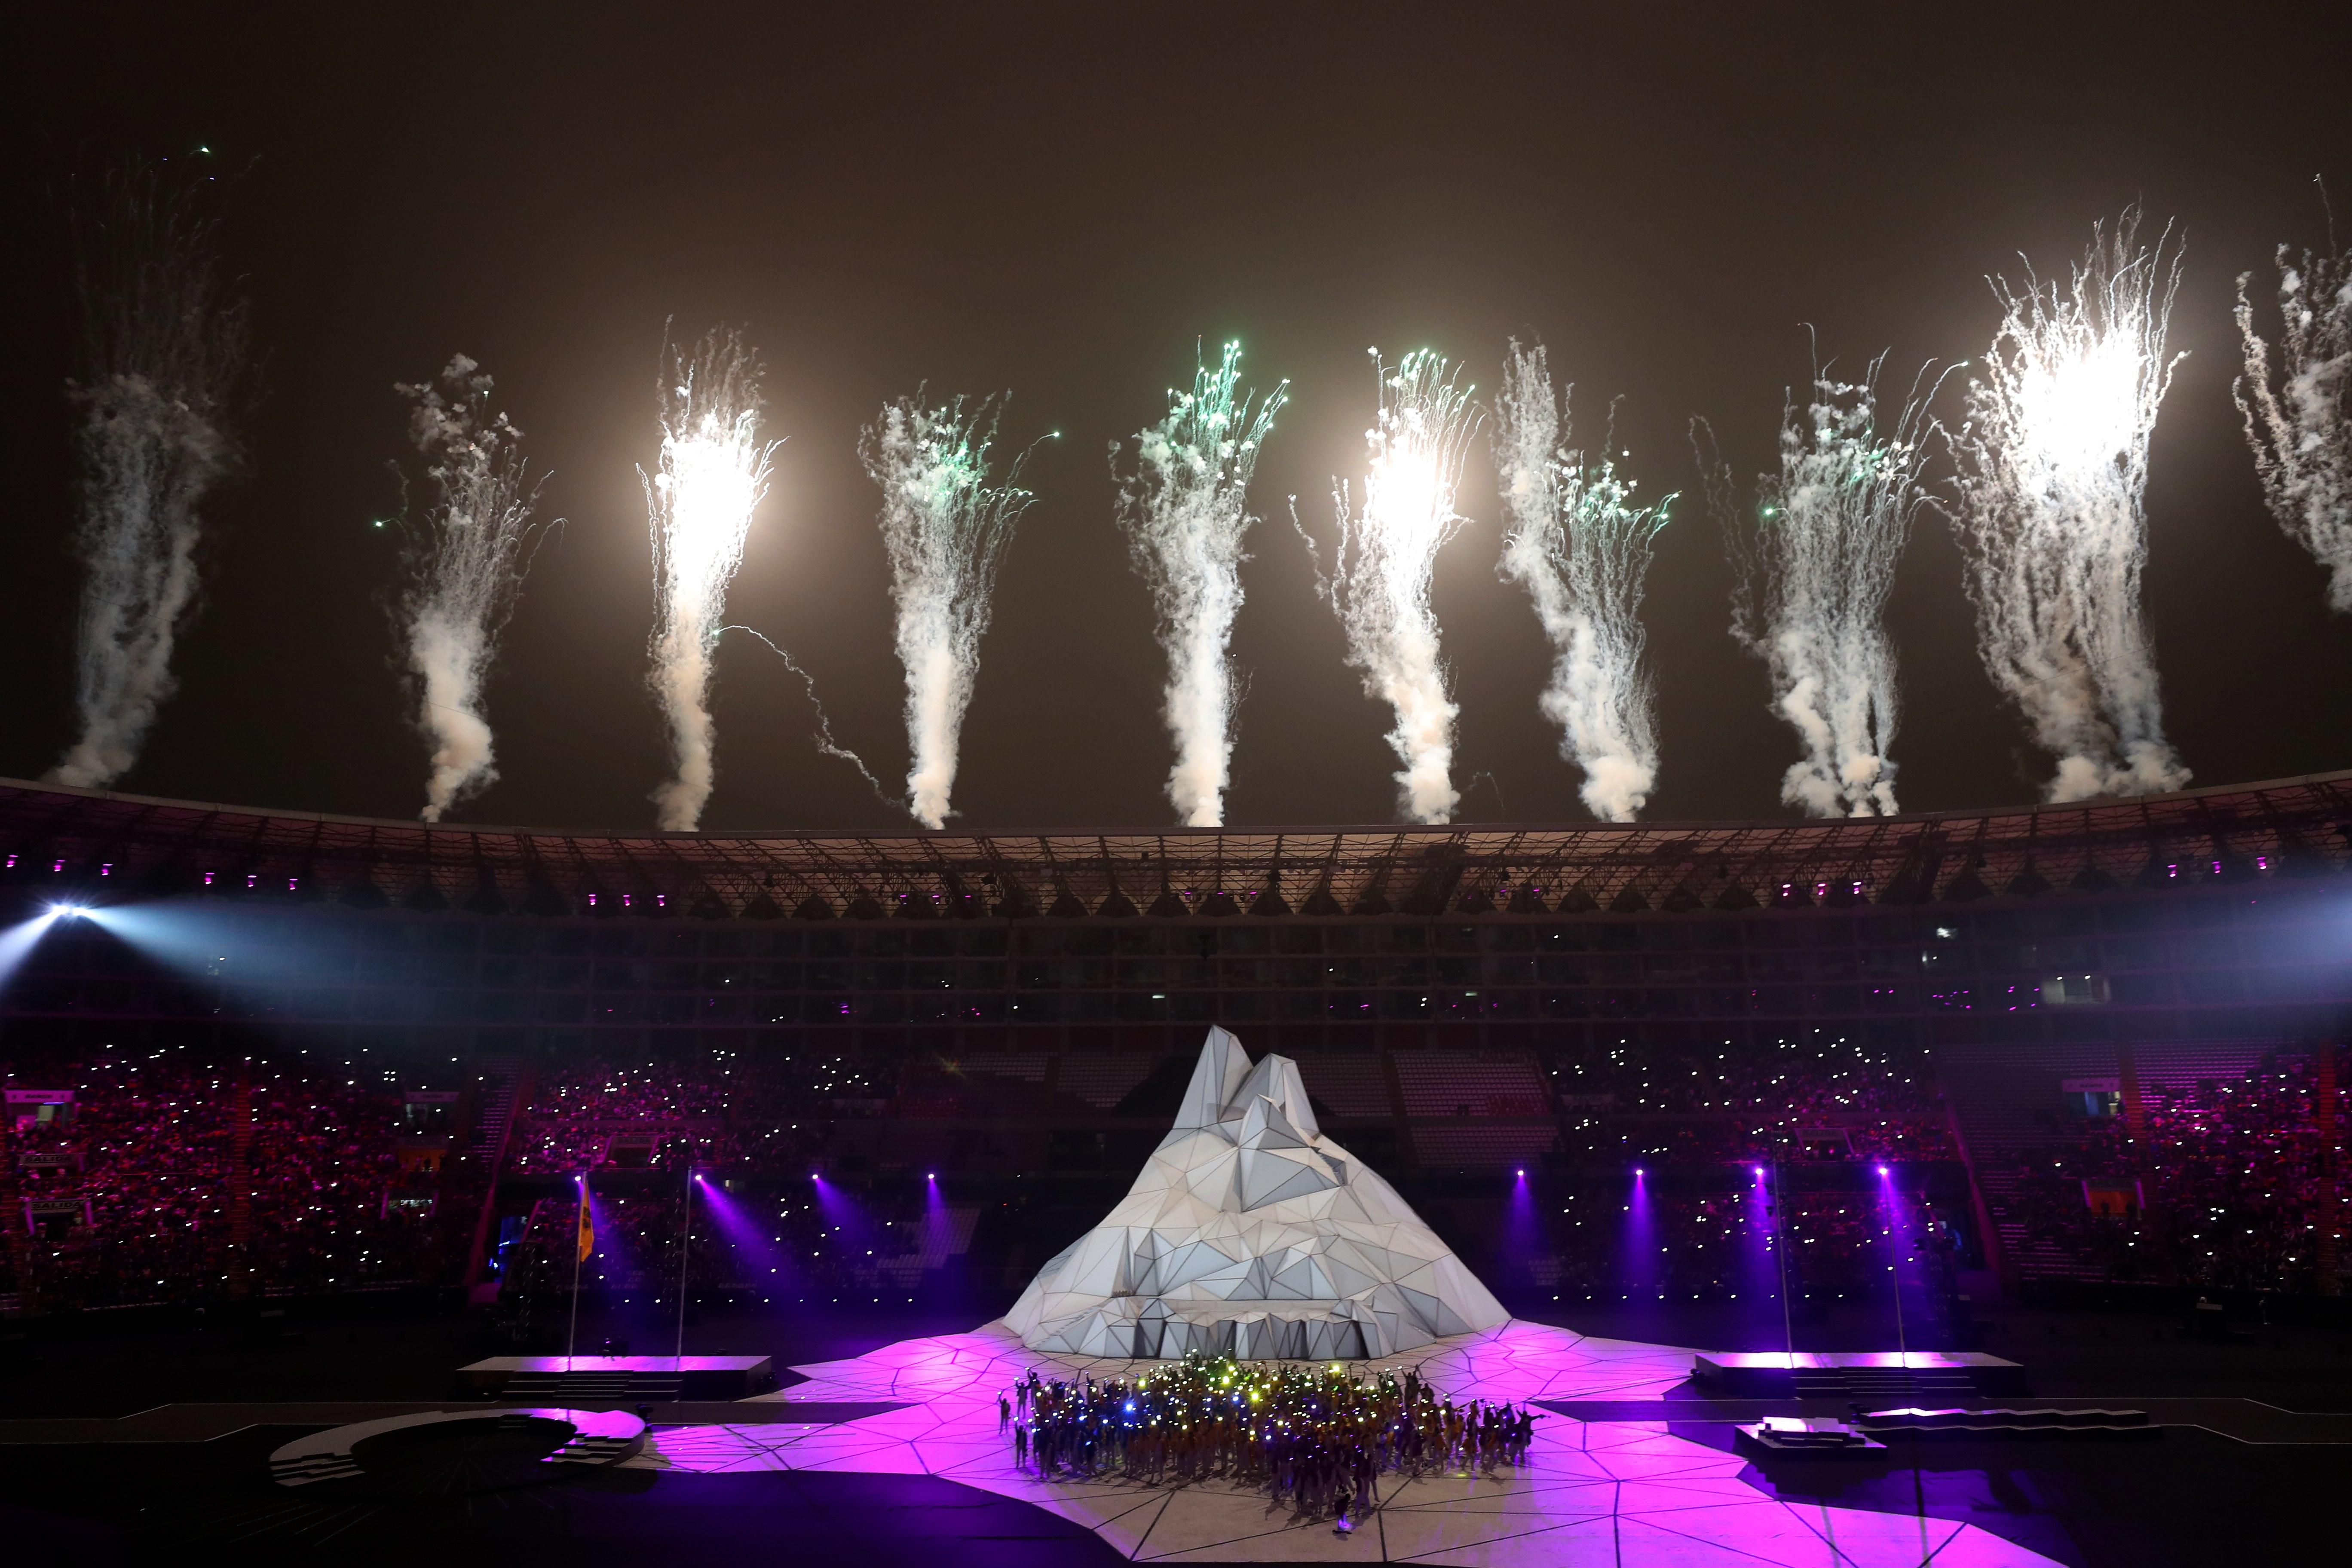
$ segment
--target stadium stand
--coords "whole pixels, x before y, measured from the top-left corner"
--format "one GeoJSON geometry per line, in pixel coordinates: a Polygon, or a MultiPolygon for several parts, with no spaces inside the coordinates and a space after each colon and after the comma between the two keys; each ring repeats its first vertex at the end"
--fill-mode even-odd
{"type": "MultiPolygon", "coordinates": [[[[1719,1207],[1755,1165],[1797,1173],[1810,1288],[1830,1289],[1870,1242],[1852,1206],[1877,1163],[1900,1164],[1930,1209],[1921,1226],[2011,1279],[2340,1293],[2346,1192],[2336,1085],[2352,987],[2343,952],[2352,776],[2147,799],[1840,823],[970,837],[536,834],[270,814],[0,782],[0,920],[36,933],[0,995],[0,1067],[9,1086],[0,1310],[35,1312],[178,1296],[511,1283],[551,1242],[549,1202],[581,1170],[612,1189],[614,1249],[662,1253],[677,1176],[692,1163],[772,1216],[830,1290],[894,1289],[971,1256],[1010,1277],[1034,1267],[1094,1188],[1131,1173],[1160,1137],[1207,1023],[1295,1057],[1319,1112],[1357,1155],[1402,1184],[1435,1183],[1464,1236],[1495,1245],[1516,1171],[1612,1203],[1633,1166],[1652,1167],[1676,1289],[1731,1289],[1714,1262],[1739,1217],[1719,1207]],[[855,1184],[882,1245],[853,1247],[807,1203],[810,1175],[855,1184]],[[921,1187],[931,1170],[973,1184],[971,1227],[940,1243],[921,1187]]],[[[1613,1254],[1565,1233],[1528,1277],[1603,1284],[1613,1254]]],[[[789,1276],[755,1259],[728,1266],[742,1289],[789,1276]]],[[[612,1288],[657,1289],[648,1265],[612,1288]]]]}

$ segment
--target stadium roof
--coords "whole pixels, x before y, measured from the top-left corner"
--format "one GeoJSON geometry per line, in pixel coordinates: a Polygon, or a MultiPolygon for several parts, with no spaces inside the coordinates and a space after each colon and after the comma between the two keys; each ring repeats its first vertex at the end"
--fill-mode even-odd
{"type": "Polygon", "coordinates": [[[156,894],[209,887],[420,909],[820,918],[1182,915],[1360,916],[1670,910],[1944,901],[2341,871],[2352,855],[2352,772],[2128,799],[1830,821],[1121,830],[1024,834],[581,832],[378,820],[174,801],[0,779],[0,841],[9,882],[60,882],[156,894]]]}

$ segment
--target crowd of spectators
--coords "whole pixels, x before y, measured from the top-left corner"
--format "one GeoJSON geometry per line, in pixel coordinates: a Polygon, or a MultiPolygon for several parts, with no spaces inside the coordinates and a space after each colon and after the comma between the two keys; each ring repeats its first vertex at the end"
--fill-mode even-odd
{"type": "Polygon", "coordinates": [[[468,1217],[459,1203],[442,1210],[442,1183],[403,1182],[399,1158],[404,1132],[401,1098],[379,1084],[294,1078],[273,1070],[254,1081],[250,1099],[252,1136],[248,1165],[252,1199],[251,1266],[267,1292],[309,1292],[420,1281],[434,1277],[447,1259],[449,1239],[468,1217]]]}
{"type": "Polygon", "coordinates": [[[1587,1188],[1574,1194],[1548,1219],[1540,1269],[1529,1269],[1534,1283],[1548,1285],[1565,1301],[1642,1300],[1712,1301],[1778,1300],[1784,1259],[1775,1251],[1786,1237],[1787,1290],[1792,1301],[1825,1303],[1883,1289],[1886,1269],[1900,1252],[1905,1278],[1941,1290],[1948,1284],[1958,1238],[1951,1222],[1915,1193],[1897,1192],[1892,1199],[1863,1189],[1789,1190],[1777,1201],[1762,1181],[1739,1192],[1652,1194],[1644,1189],[1587,1188]]]}
{"type": "MultiPolygon", "coordinates": [[[[694,1292],[770,1301],[880,1301],[907,1288],[909,1266],[919,1261],[928,1225],[940,1222],[920,1200],[886,1186],[814,1191],[761,1184],[760,1190],[728,1191],[731,1179],[716,1174],[695,1184],[687,1269],[694,1292]]],[[[590,1177],[593,1253],[578,1266],[581,1289],[615,1306],[675,1301],[680,1266],[679,1231],[687,1203],[684,1165],[681,1162],[649,1173],[590,1177]]],[[[567,1193],[537,1201],[500,1260],[508,1287],[518,1293],[568,1293],[573,1278],[578,1200],[567,1193]]]]}
{"type": "Polygon", "coordinates": [[[811,1154],[824,1144],[826,1123],[847,1105],[866,1109],[874,1091],[856,1064],[837,1055],[751,1054],[722,1048],[628,1064],[584,1058],[543,1067],[509,1136],[505,1169],[514,1174],[563,1173],[689,1161],[701,1166],[775,1173],[804,1168],[811,1154]]]}
{"type": "Polygon", "coordinates": [[[2321,1279],[2322,1237],[2340,1243],[2347,1216],[2347,1185],[2339,1157],[2316,1112],[2316,1066],[2308,1057],[2273,1055],[2240,1080],[2149,1085],[2143,1091],[2153,1192],[2147,1195],[2164,1223],[2168,1247],[2182,1278],[2213,1288],[2312,1291],[2336,1283],[2321,1279]]]}
{"type": "Polygon", "coordinates": [[[26,1254],[25,1288],[47,1301],[84,1306],[155,1300],[229,1280],[239,1262],[231,1246],[239,1100],[235,1084],[211,1068],[167,1052],[138,1059],[111,1056],[48,1074],[39,1088],[72,1089],[74,1102],[51,1121],[12,1120],[6,1143],[19,1196],[44,1215],[26,1254]]]}
{"type": "MultiPolygon", "coordinates": [[[[48,1309],[118,1306],[233,1294],[280,1294],[416,1282],[430,1267],[436,1194],[400,1204],[401,1092],[382,1081],[324,1078],[262,1059],[215,1062],[184,1048],[135,1053],[107,1051],[87,1061],[52,1063],[32,1072],[41,1089],[69,1089],[73,1098],[47,1119],[11,1116],[0,1133],[16,1205],[9,1223],[27,1227],[13,1289],[48,1309]]],[[[28,1081],[20,1067],[11,1087],[28,1081]]]]}
{"type": "MultiPolygon", "coordinates": [[[[72,1089],[71,1110],[0,1124],[10,1227],[0,1294],[48,1308],[125,1304],[195,1296],[334,1291],[458,1278],[488,1176],[446,1147],[421,1164],[398,1081],[260,1056],[215,1060],[185,1047],[9,1065],[11,1085],[72,1089]]],[[[919,1272],[927,1209],[919,1184],[859,1184],[856,1195],[811,1181],[840,1117],[889,1112],[891,1091],[921,1078],[835,1054],[713,1049],[625,1061],[582,1058],[528,1066],[501,1173],[532,1180],[593,1172],[599,1245],[590,1283],[625,1299],[674,1292],[683,1176],[702,1169],[729,1219],[697,1210],[695,1284],[797,1300],[884,1299],[919,1272]]],[[[2289,1052],[2243,1075],[2140,1084],[2133,1115],[2060,1112],[2036,1144],[1990,1158],[2002,1234],[2090,1279],[2184,1281],[2213,1288],[2323,1291],[2345,1227],[2347,1189],[2310,1055],[2289,1052]]],[[[1543,1062],[1573,1170],[1767,1165],[1790,1176],[1784,1228],[1798,1293],[1836,1295],[1872,1287],[1891,1240],[1869,1183],[1803,1177],[1825,1163],[1951,1160],[1958,1152],[1925,1061],[1843,1040],[1715,1047],[1620,1045],[1543,1062]]],[[[1771,1225],[1746,1186],[1706,1193],[1656,1182],[1639,1228],[1621,1188],[1598,1182],[1541,1221],[1541,1243],[1500,1246],[1496,1267],[1568,1300],[1616,1294],[1723,1300],[1761,1289],[1771,1225]]],[[[568,1289],[569,1205],[541,1203],[512,1258],[568,1289]]],[[[1910,1241],[1940,1234],[1932,1216],[1918,1217],[1910,1241]]]]}
{"type": "Polygon", "coordinates": [[[1674,1047],[1625,1043],[1550,1063],[1550,1079],[1559,1101],[1569,1161],[1580,1164],[1733,1164],[1759,1161],[1881,1160],[1935,1161],[1957,1157],[1949,1122],[1924,1059],[1841,1039],[1674,1047]]]}
{"type": "Polygon", "coordinates": [[[2341,1284],[2323,1278],[2329,1254],[2340,1255],[2352,1189],[2320,1110],[2315,1063],[2306,1055],[2273,1053],[2242,1077],[2146,1082],[2139,1087],[2145,1136],[2135,1139],[2126,1115],[2066,1112],[2053,1120],[2050,1138],[2015,1152],[2004,1175],[2000,1215],[2023,1245],[2026,1268],[2116,1282],[2173,1280],[2215,1289],[2320,1292],[2341,1284]]]}

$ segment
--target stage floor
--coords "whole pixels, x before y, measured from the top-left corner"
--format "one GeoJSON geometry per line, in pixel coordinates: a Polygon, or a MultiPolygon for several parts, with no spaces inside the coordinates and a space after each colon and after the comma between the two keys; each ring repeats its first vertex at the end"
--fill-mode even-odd
{"type": "Polygon", "coordinates": [[[968,1333],[902,1341],[858,1357],[797,1367],[809,1379],[787,1391],[793,1401],[908,1401],[887,1413],[833,1425],[691,1424],[660,1428],[631,1467],[698,1475],[792,1471],[929,1476],[1034,1504],[1091,1531],[1122,1556],[1139,1561],[1256,1562],[1402,1561],[1505,1568],[1608,1563],[1613,1568],[2045,1568],[2054,1561],[1963,1521],[1780,1500],[1742,1480],[1743,1458],[1668,1431],[1675,1409],[1660,1396],[1689,1377],[1692,1350],[1587,1336],[1517,1320],[1487,1332],[1456,1337],[1402,1358],[1444,1395],[1461,1400],[1659,1402],[1656,1420],[1580,1421],[1559,1415],[1538,1423],[1528,1464],[1498,1474],[1391,1481],[1353,1537],[1336,1537],[1328,1522],[1295,1523],[1262,1492],[1212,1485],[1157,1489],[1117,1481],[1045,1480],[1014,1467],[1008,1440],[998,1432],[997,1396],[1034,1367],[1045,1379],[1120,1374],[1150,1364],[1030,1352],[999,1323],[968,1333]]]}

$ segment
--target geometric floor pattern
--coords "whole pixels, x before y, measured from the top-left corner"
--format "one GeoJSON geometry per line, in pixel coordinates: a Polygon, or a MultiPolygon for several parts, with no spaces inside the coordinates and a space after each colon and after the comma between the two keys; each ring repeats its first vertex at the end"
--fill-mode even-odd
{"type": "MultiPolygon", "coordinates": [[[[1117,1481],[1045,1481],[1013,1467],[1009,1442],[997,1432],[997,1395],[1034,1366],[1045,1379],[1124,1374],[1140,1364],[1031,1352],[998,1322],[972,1332],[900,1342],[857,1358],[796,1368],[811,1380],[771,1398],[846,1403],[908,1402],[901,1408],[836,1425],[658,1426],[630,1467],[701,1473],[789,1469],[929,1474],[1034,1504],[1083,1525],[1136,1562],[1407,1562],[1500,1568],[2055,1568],[2053,1561],[1967,1523],[1780,1500],[1740,1481],[1741,1458],[1669,1434],[1664,1420],[1580,1422],[1555,1415],[1538,1422],[1528,1464],[1496,1475],[1384,1479],[1374,1512],[1350,1538],[1335,1537],[1327,1523],[1297,1524],[1262,1492],[1213,1486],[1145,1488],[1117,1481]]],[[[1462,1400],[1654,1399],[1688,1377],[1692,1351],[1584,1335],[1513,1320],[1495,1329],[1443,1341],[1393,1362],[1416,1366],[1441,1394],[1462,1400]]]]}

